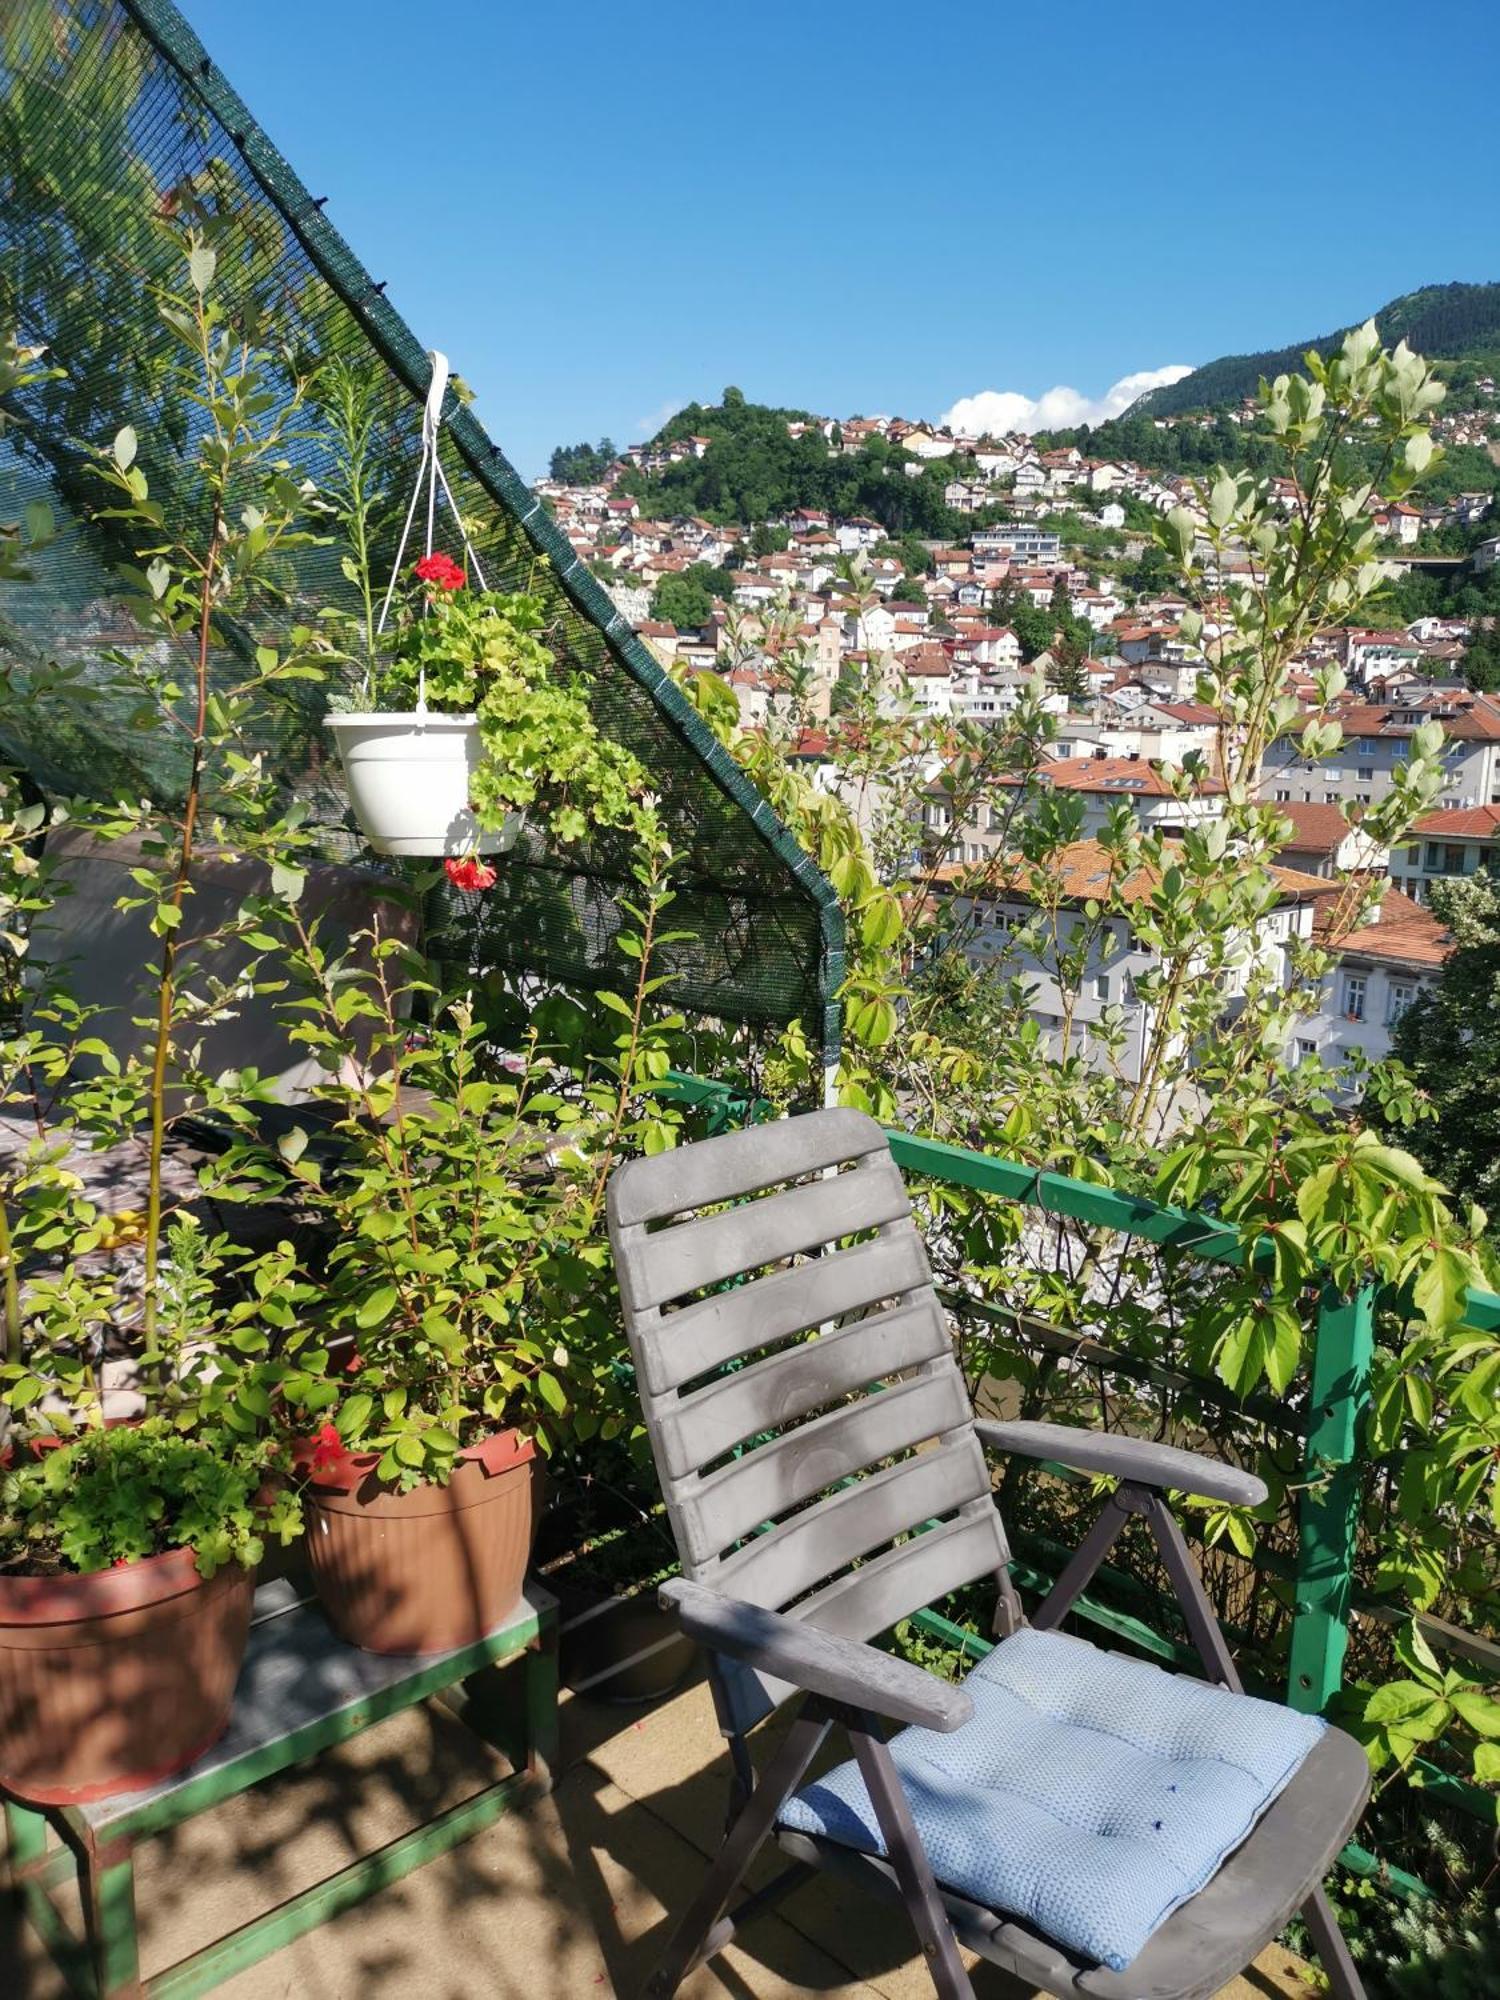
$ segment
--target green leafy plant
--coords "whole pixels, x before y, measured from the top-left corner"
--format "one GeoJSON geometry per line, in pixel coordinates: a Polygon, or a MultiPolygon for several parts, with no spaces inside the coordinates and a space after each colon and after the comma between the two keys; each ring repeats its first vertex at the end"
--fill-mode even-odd
{"type": "Polygon", "coordinates": [[[296,1492],[278,1478],[286,1469],[271,1439],[227,1457],[212,1440],[183,1435],[160,1417],[135,1425],[92,1429],[9,1467],[0,1475],[0,1570],[36,1575],[65,1570],[85,1574],[181,1548],[193,1549],[200,1574],[208,1578],[230,1561],[252,1568],[262,1560],[267,1534],[286,1544],[301,1531],[301,1511],[296,1492]]]}
{"type": "Polygon", "coordinates": [[[1500,1784],[1500,1698],[1492,1684],[1443,1666],[1416,1622],[1410,1623],[1396,1639],[1396,1655],[1409,1678],[1389,1681],[1369,1694],[1360,1716],[1374,1767],[1393,1775],[1407,1771],[1423,1747],[1451,1732],[1466,1739],[1474,1778],[1480,1783],[1500,1784]]]}
{"type": "Polygon", "coordinates": [[[472,592],[451,559],[433,557],[418,565],[417,597],[376,680],[383,700],[413,701],[421,684],[434,707],[477,714],[484,756],[472,779],[471,803],[481,824],[498,830],[509,815],[532,812],[543,820],[554,838],[569,845],[585,838],[591,828],[632,828],[644,822],[647,779],[639,760],[600,731],[582,675],[562,673],[546,637],[547,616],[542,599],[534,593],[472,592]],[[433,568],[435,578],[424,583],[420,571],[433,568]]]}
{"type": "MultiPolygon", "coordinates": [[[[1468,1293],[1494,1283],[1489,1219],[1432,1177],[1464,1147],[1476,1085],[1451,1032],[1444,1053],[1460,1082],[1439,1144],[1422,1145],[1424,1099],[1399,1067],[1295,1061],[1298,1022],[1318,1012],[1337,949],[1369,920],[1384,885],[1356,867],[1321,888],[1316,926],[1290,919],[1282,858],[1288,824],[1263,787],[1268,753],[1288,739],[1309,766],[1341,756],[1343,677],[1320,640],[1332,627],[1369,622],[1392,584],[1373,525],[1380,505],[1412,494],[1441,460],[1428,425],[1444,390],[1420,358],[1363,328],[1295,374],[1262,384],[1256,419],[1201,438],[1206,474],[1155,527],[1148,586],[1186,605],[1178,637],[1197,657],[1197,697],[1215,723],[1212,754],[1160,767],[1173,824],[1150,823],[1125,802],[1087,824],[1080,799],[1046,783],[1056,725],[1029,700],[987,726],[913,716],[887,688],[857,688],[819,715],[794,667],[789,702],[761,728],[741,731],[731,696],[708,675],[685,676],[688,691],[823,865],[839,891],[851,937],[839,1095],[892,1123],[1203,1216],[1234,1245],[1222,1261],[1197,1254],[1193,1222],[1163,1246],[1049,1213],[1042,1182],[1029,1206],[937,1181],[916,1191],[937,1275],[949,1292],[975,1397],[1005,1392],[1005,1413],[1117,1425],[1194,1444],[1256,1468],[1271,1489],[1264,1508],[1190,1513],[1208,1586],[1249,1672],[1285,1684],[1302,1510],[1335,1471],[1302,1451],[1322,1301],[1372,1292],[1380,1301],[1369,1420],[1359,1443],[1353,1592],[1382,1616],[1352,1620],[1349,1671],[1367,1703],[1384,1681],[1415,1678],[1394,1652],[1391,1623],[1417,1609],[1492,1634],[1500,1608],[1493,1554],[1500,1495],[1495,1336],[1464,1325],[1468,1293]],[[1081,1005],[1100,971],[1112,975],[1109,1005],[1081,1005]],[[1064,879],[1085,850],[1087,894],[1064,879]],[[1117,962],[1131,953],[1128,1012],[1117,962]],[[823,769],[808,771],[808,730],[823,769]]],[[[1493,1785],[1488,1695],[1466,1679],[1389,1696],[1393,1726],[1416,1714],[1432,1729],[1398,1766],[1407,1788],[1444,1777],[1493,1785]]],[[[771,1047],[724,1043],[711,1067],[734,1088],[793,1103],[818,1091],[815,1051],[795,1029],[771,1047]]],[[[1442,735],[1419,728],[1386,796],[1362,814],[1359,833],[1395,848],[1441,792],[1442,735]]],[[[1038,1569],[1056,1562],[1088,1516],[1076,1491],[1037,1472],[1008,1472],[1009,1513],[1032,1523],[1038,1569]]],[[[1126,1536],[1117,1549],[1119,1590],[1156,1591],[1151,1555],[1126,1536]]],[[[1478,960],[1466,1029],[1483,1013],[1485,968],[1478,960]]],[[[845,614],[864,615],[853,578],[845,614]]]]}
{"type": "MultiPolygon", "coordinates": [[[[410,947],[376,926],[349,951],[335,949],[290,905],[287,1016],[295,1036],[318,1060],[324,1079],[315,1092],[338,1146],[335,1165],[323,1168],[296,1131],[283,1143],[278,1175],[327,1226],[332,1246],[297,1328],[268,1377],[294,1431],[318,1434],[321,1453],[373,1452],[380,1477],[403,1487],[447,1479],[460,1449],[511,1426],[548,1448],[563,1435],[612,1438],[633,1420],[634,1396],[619,1387],[617,1318],[600,1222],[609,1169],[622,1150],[657,1150],[673,1142],[672,1114],[655,1097],[681,1017],[653,1014],[653,955],[666,944],[672,858],[660,845],[638,851],[634,925],[614,941],[635,981],[624,993],[600,992],[599,1016],[614,1023],[585,1050],[565,1045],[566,1009],[543,1006],[502,1060],[478,994],[466,986],[444,991],[410,947]]],[[[248,1175],[268,1171],[249,1153],[240,1164],[248,1175]]]]}
{"type": "MultiPolygon", "coordinates": [[[[268,883],[300,880],[303,815],[278,794],[257,751],[257,734],[284,684],[319,676],[318,646],[295,626],[285,646],[255,643],[250,632],[268,609],[281,614],[310,534],[301,521],[305,497],[289,458],[301,386],[220,298],[211,234],[190,229],[183,241],[185,286],[155,300],[176,357],[158,384],[171,411],[194,410],[189,443],[168,421],[157,439],[122,425],[91,461],[102,495],[94,527],[132,555],[120,570],[139,643],[110,652],[111,691],[141,737],[165,740],[175,754],[159,797],[73,801],[67,817],[101,845],[129,842],[129,882],[116,907],[148,916],[147,1001],[122,1050],[101,1032],[100,1012],[71,997],[66,966],[40,967],[0,1049],[0,1100],[35,1133],[10,1151],[0,1176],[0,1263],[4,1274],[5,1346],[0,1383],[16,1463],[10,1497],[18,1556],[45,1541],[47,1559],[82,1566],[135,1558],[165,1535],[197,1545],[203,1565],[251,1557],[253,1516],[291,1526],[297,1503],[262,1496],[268,1406],[254,1372],[279,1336],[275,1301],[285,1246],[255,1253],[203,1224],[193,1205],[208,1189],[234,1200],[209,1169],[169,1176],[169,1143],[184,1117],[208,1117],[247,1132],[269,1087],[251,1071],[217,1072],[203,1055],[205,1031],[234,1012],[260,980],[250,903],[216,921],[200,917],[197,889],[204,858],[257,863],[268,883]],[[89,1191],[88,1154],[115,1149],[145,1160],[140,1207],[123,1214],[89,1191]],[[140,1431],[102,1423],[105,1359],[125,1352],[148,1417],[140,1431]],[[46,1543],[46,1510],[63,1482],[70,1498],[56,1536],[46,1543]],[[152,485],[156,465],[168,467],[169,508],[152,485]],[[237,950],[233,979],[215,970],[226,947],[237,950]],[[71,1437],[33,1469],[26,1454],[71,1437]]],[[[0,843],[0,897],[13,950],[47,906],[54,886],[30,849],[44,819],[26,804],[11,810],[0,843]]],[[[28,707],[70,690],[70,675],[45,668],[8,672],[5,699],[28,707]]]]}

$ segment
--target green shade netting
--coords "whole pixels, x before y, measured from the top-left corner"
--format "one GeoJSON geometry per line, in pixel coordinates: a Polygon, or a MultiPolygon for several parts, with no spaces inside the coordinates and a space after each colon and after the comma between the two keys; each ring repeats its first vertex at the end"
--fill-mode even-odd
{"type": "MultiPolygon", "coordinates": [[[[372,384],[380,484],[387,500],[379,552],[388,568],[415,465],[429,366],[424,350],[232,91],[176,9],[160,0],[7,0],[0,8],[0,327],[44,348],[61,377],[14,394],[0,438],[0,518],[43,501],[60,526],[22,584],[0,585],[0,647],[11,697],[0,711],[0,752],[56,794],[172,793],[187,753],[167,732],[134,728],[126,704],[108,694],[105,654],[140,655],[149,640],[130,620],[115,567],[135,553],[92,517],[103,496],[87,454],[131,424],[152,489],[172,522],[190,506],[194,415],[172,388],[178,352],[158,313],[162,294],[184,292],[186,227],[206,231],[218,255],[217,296],[292,377],[317,380],[318,365],[347,356],[372,384]],[[82,679],[61,697],[35,692],[39,664],[74,663],[82,679]]],[[[668,679],[497,447],[450,389],[444,427],[444,465],[491,587],[542,590],[559,661],[585,674],[598,726],[635,752],[651,773],[674,844],[686,857],[664,962],[673,1001],[696,1014],[765,1023],[799,1019],[833,1048],[843,932],[831,887],[668,679]]],[[[620,959],[608,949],[631,886],[623,854],[548,851],[531,832],[484,899],[455,898],[446,916],[472,962],[582,986],[618,979],[620,959]]],[[[352,845],[336,765],[321,725],[323,692],[297,684],[264,723],[263,749],[337,849],[352,845]]],[[[256,644],[352,595],[336,543],[297,552],[280,602],[246,610],[240,643],[256,644]]],[[[338,478],[334,447],[314,394],[299,417],[289,453],[297,473],[325,492],[338,478]]]]}

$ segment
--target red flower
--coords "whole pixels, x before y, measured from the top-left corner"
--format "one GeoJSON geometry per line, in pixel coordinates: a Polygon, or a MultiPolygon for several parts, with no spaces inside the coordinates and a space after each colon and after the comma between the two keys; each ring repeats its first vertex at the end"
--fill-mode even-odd
{"type": "Polygon", "coordinates": [[[324,1424],[314,1436],[309,1470],[315,1475],[333,1469],[342,1463],[347,1454],[343,1438],[333,1423],[324,1424]]]}
{"type": "Polygon", "coordinates": [[[466,571],[444,552],[434,552],[414,565],[414,574],[421,581],[435,586],[440,590],[453,592],[466,586],[466,571]]]}
{"type": "Polygon", "coordinates": [[[497,879],[496,870],[475,855],[467,855],[460,858],[447,858],[444,863],[444,868],[449,880],[458,888],[479,891],[486,890],[493,886],[497,879]]]}

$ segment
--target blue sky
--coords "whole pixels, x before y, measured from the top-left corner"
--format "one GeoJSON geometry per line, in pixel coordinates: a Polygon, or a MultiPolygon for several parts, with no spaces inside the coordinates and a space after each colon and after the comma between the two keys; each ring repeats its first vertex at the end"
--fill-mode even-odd
{"type": "Polygon", "coordinates": [[[524,473],[535,476],[555,442],[644,436],[674,407],[736,382],[751,398],[829,412],[935,416],[985,390],[1034,399],[1062,384],[1096,410],[1120,377],[1306,337],[1356,318],[1419,283],[1500,278],[1500,158],[1492,138],[1500,11],[1491,0],[1390,0],[1185,4],[1178,0],[949,0],[760,0],[751,8],[707,0],[575,0],[545,8],[503,0],[451,0],[439,10],[381,0],[182,0],[203,41],[426,345],[440,345],[478,393],[477,413],[524,473]]]}

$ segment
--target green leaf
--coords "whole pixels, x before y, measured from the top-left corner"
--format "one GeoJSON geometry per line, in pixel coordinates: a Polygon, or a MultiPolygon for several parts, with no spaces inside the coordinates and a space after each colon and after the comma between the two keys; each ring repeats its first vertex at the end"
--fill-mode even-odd
{"type": "Polygon", "coordinates": [[[361,1436],[374,1410],[374,1399],[368,1393],[360,1392],[348,1398],[341,1407],[336,1418],[336,1426],[341,1436],[346,1439],[361,1436]]]}
{"type": "Polygon", "coordinates": [[[1500,1699],[1480,1692],[1460,1692],[1451,1697],[1454,1710],[1464,1722],[1480,1736],[1490,1738],[1500,1738],[1500,1699]]]}
{"type": "Polygon", "coordinates": [[[1500,1744],[1485,1742],[1476,1746],[1473,1758],[1473,1773],[1478,1782],[1488,1784],[1500,1784],[1500,1744]]]}
{"type": "Polygon", "coordinates": [[[1400,1723],[1402,1733],[1424,1739],[1437,1734],[1452,1712],[1447,1701],[1434,1699],[1431,1689],[1414,1682],[1392,1682],[1376,1690],[1365,1707],[1365,1720],[1372,1723],[1400,1723]]]}
{"type": "Polygon", "coordinates": [[[137,435],[133,426],[127,424],[119,429],[114,438],[112,448],[112,455],[117,468],[122,472],[128,471],[135,459],[138,447],[137,435]]]}
{"type": "Polygon", "coordinates": [[[55,518],[51,508],[44,500],[33,500],[26,503],[22,511],[22,524],[27,541],[35,547],[40,547],[53,539],[55,534],[55,518]]]}
{"type": "Polygon", "coordinates": [[[888,947],[900,937],[902,928],[902,916],[900,903],[894,896],[882,895],[865,907],[860,916],[861,935],[864,942],[875,950],[888,947]]]}
{"type": "Polygon", "coordinates": [[[1240,1317],[1226,1335],[1218,1357],[1219,1373],[1236,1394],[1247,1395],[1264,1376],[1278,1393],[1283,1393],[1295,1374],[1301,1350],[1301,1328],[1295,1314],[1285,1307],[1260,1304],[1240,1317]]]}
{"type": "Polygon", "coordinates": [[[363,1330],[374,1328],[387,1319],[397,1304],[398,1296],[397,1288],[393,1285],[386,1285],[378,1288],[362,1303],[356,1315],[356,1325],[363,1330]]]}
{"type": "Polygon", "coordinates": [[[202,244],[195,246],[189,254],[188,263],[189,279],[195,291],[201,295],[206,293],[214,278],[217,261],[215,251],[202,244]]]}
{"type": "Polygon", "coordinates": [[[536,1379],[537,1387],[543,1399],[556,1413],[561,1414],[565,1411],[567,1403],[566,1393],[562,1386],[550,1372],[544,1370],[539,1372],[536,1379]]]}
{"type": "Polygon", "coordinates": [[[1462,1318],[1470,1277],[1470,1266],[1467,1258],[1458,1250],[1440,1245],[1430,1252],[1417,1275],[1412,1288],[1414,1303],[1428,1324],[1438,1330],[1452,1326],[1462,1318]]]}
{"type": "Polygon", "coordinates": [[[304,870],[279,860],[272,864],[271,879],[273,892],[289,903],[295,904],[303,893],[306,878],[304,870]]]}

